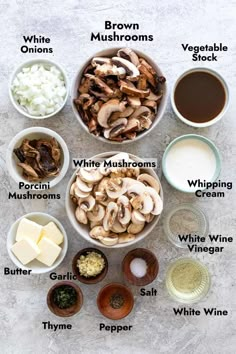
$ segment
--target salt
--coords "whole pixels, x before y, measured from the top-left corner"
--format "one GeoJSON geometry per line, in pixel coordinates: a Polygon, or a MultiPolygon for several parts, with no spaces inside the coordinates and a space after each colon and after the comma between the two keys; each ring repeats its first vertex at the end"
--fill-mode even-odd
{"type": "Polygon", "coordinates": [[[138,278],[141,278],[146,275],[147,269],[147,264],[145,260],[141,258],[135,258],[131,261],[130,265],[130,269],[133,275],[138,278]]]}

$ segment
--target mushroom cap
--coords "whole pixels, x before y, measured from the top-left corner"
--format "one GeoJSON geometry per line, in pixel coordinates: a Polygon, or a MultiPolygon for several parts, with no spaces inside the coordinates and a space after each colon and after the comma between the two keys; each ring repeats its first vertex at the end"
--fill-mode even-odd
{"type": "Polygon", "coordinates": [[[154,215],[160,215],[163,209],[163,202],[160,196],[154,188],[150,187],[146,187],[147,192],[151,197],[153,201],[153,209],[149,212],[154,215]]]}
{"type": "Polygon", "coordinates": [[[137,178],[137,180],[141,182],[147,186],[149,186],[153,188],[158,192],[156,193],[160,193],[160,185],[158,181],[152,176],[146,173],[142,174],[140,174],[137,178]]]}
{"type": "Polygon", "coordinates": [[[111,99],[102,105],[99,111],[97,116],[97,120],[100,125],[101,126],[105,128],[109,128],[109,119],[112,113],[115,112],[121,112],[125,110],[125,102],[120,102],[119,99],[111,99]]]}

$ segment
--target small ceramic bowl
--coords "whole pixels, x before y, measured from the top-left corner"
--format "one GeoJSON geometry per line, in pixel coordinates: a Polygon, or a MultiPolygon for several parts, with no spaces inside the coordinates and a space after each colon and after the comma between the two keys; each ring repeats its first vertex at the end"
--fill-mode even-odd
{"type": "MultiPolygon", "coordinates": [[[[189,188],[183,187],[175,182],[168,172],[167,163],[166,164],[167,157],[170,151],[174,146],[176,144],[182,141],[186,140],[191,139],[205,143],[212,151],[214,155],[216,163],[216,165],[213,177],[212,177],[211,181],[206,181],[209,182],[214,182],[218,177],[220,173],[221,169],[221,159],[219,151],[215,144],[209,139],[203,136],[195,134],[187,134],[178,137],[172,141],[171,142],[167,147],[163,155],[162,162],[162,169],[166,179],[171,186],[178,190],[182,192],[189,193],[195,193],[197,189],[198,190],[204,190],[204,188],[200,188],[197,186],[191,189],[189,188]]],[[[180,159],[179,159],[175,161],[180,161],[180,159]]],[[[173,177],[173,173],[172,171],[172,175],[173,177]]]]}
{"type": "Polygon", "coordinates": [[[25,116],[29,118],[36,119],[42,119],[49,118],[55,115],[61,111],[65,105],[68,98],[69,92],[69,83],[66,74],[64,70],[60,65],[53,61],[46,59],[33,59],[25,62],[20,65],[16,68],[11,76],[9,84],[9,93],[10,99],[13,105],[18,112],[25,116]],[[17,102],[16,101],[11,90],[13,81],[16,76],[23,68],[28,67],[33,65],[36,64],[42,64],[47,67],[48,66],[55,66],[62,74],[65,82],[66,90],[67,92],[62,105],[55,111],[47,115],[41,116],[35,116],[28,113],[26,109],[17,102]]]}
{"type": "MultiPolygon", "coordinates": [[[[119,243],[113,246],[107,246],[95,239],[91,238],[89,234],[90,230],[88,225],[80,224],[77,220],[75,216],[75,205],[72,201],[70,197],[70,188],[76,177],[76,170],[72,176],[68,184],[66,192],[66,211],[69,219],[72,225],[77,232],[79,236],[92,243],[99,247],[112,248],[116,249],[118,248],[127,247],[132,245],[148,236],[159,221],[161,215],[155,216],[152,222],[148,223],[140,233],[136,235],[136,238],[132,241],[125,243],[119,243]]],[[[97,160],[101,161],[114,155],[120,153],[119,151],[115,151],[111,152],[108,152],[96,155],[89,160],[97,160]]],[[[163,201],[163,192],[160,181],[157,175],[153,169],[149,168],[150,169],[143,169],[143,173],[148,173],[155,178],[159,182],[160,186],[160,196],[163,201]]],[[[135,161],[144,161],[136,156],[129,153],[130,158],[135,161]]]]}
{"type": "MultiPolygon", "coordinates": [[[[78,92],[78,87],[82,77],[85,69],[91,62],[94,57],[111,57],[115,55],[120,48],[112,48],[110,49],[103,50],[95,54],[87,60],[85,64],[79,70],[76,74],[74,80],[72,84],[71,95],[71,103],[74,114],[83,129],[88,133],[98,140],[104,142],[114,144],[126,144],[131,143],[138,140],[142,138],[151,132],[157,125],[161,120],[164,114],[166,108],[168,95],[167,92],[167,85],[165,82],[163,85],[163,96],[160,104],[158,110],[157,114],[150,128],[138,134],[134,140],[126,140],[122,142],[118,142],[109,140],[101,136],[96,136],[90,133],[87,126],[83,121],[74,103],[74,99],[77,98],[78,92]]],[[[149,57],[145,54],[135,49],[134,51],[141,57],[147,60],[152,66],[158,74],[160,76],[164,76],[161,70],[157,64],[149,57]]]]}
{"type": "MultiPolygon", "coordinates": [[[[22,172],[23,172],[22,168],[18,166],[19,161],[13,151],[14,149],[19,147],[24,139],[30,139],[28,140],[39,139],[41,138],[46,139],[55,138],[59,144],[62,152],[61,157],[61,166],[59,175],[54,177],[45,178],[42,183],[50,182],[50,186],[51,188],[57,185],[63,178],[68,170],[70,158],[69,153],[68,147],[63,139],[59,134],[54,131],[44,127],[31,127],[23,130],[16,135],[11,141],[7,149],[6,162],[8,170],[12,178],[18,183],[22,182],[27,183],[31,183],[27,179],[23,177],[22,172]]],[[[37,190],[41,189],[39,183],[37,190]]],[[[34,184],[38,184],[35,181],[34,184]]]]}
{"type": "Polygon", "coordinates": [[[134,300],[132,292],[125,286],[121,284],[117,283],[110,283],[101,289],[98,295],[97,300],[97,305],[99,310],[102,314],[104,316],[112,320],[118,320],[123,318],[129,315],[133,308],[134,302],[134,300]],[[117,295],[123,298],[123,305],[119,308],[113,308],[111,305],[111,300],[114,295],[117,295]]]}
{"type": "Polygon", "coordinates": [[[156,257],[150,250],[142,248],[136,248],[138,249],[131,250],[124,258],[122,264],[122,269],[125,279],[130,283],[134,285],[140,286],[144,286],[149,284],[154,281],[158,274],[159,269],[159,265],[158,261],[156,257]],[[146,274],[142,277],[138,277],[133,274],[130,267],[130,263],[136,258],[140,258],[144,260],[146,262],[147,266],[146,274]]]}
{"type": "Polygon", "coordinates": [[[19,268],[27,270],[31,270],[31,274],[41,274],[49,272],[57,268],[62,262],[66,255],[68,247],[68,241],[66,232],[64,228],[60,222],[54,217],[48,214],[39,212],[32,212],[24,215],[14,222],[9,231],[7,237],[7,247],[8,253],[13,263],[19,268]],[[60,246],[62,249],[58,257],[52,266],[49,267],[40,262],[36,259],[24,266],[11,251],[11,247],[15,244],[16,240],[15,241],[18,226],[21,219],[26,218],[39,224],[44,226],[50,222],[53,221],[62,233],[64,238],[63,242],[60,246]]]}
{"type": "Polygon", "coordinates": [[[52,313],[53,313],[57,316],[62,317],[69,317],[74,315],[79,312],[83,304],[83,296],[82,292],[78,286],[74,283],[69,281],[63,281],[56,283],[53,287],[52,286],[48,292],[47,297],[47,303],[48,307],[52,313]],[[64,309],[59,308],[54,302],[53,299],[54,290],[59,287],[64,286],[64,285],[73,287],[76,291],[77,295],[77,302],[72,306],[68,308],[64,309]]]}
{"type": "Polygon", "coordinates": [[[74,274],[76,275],[78,280],[83,283],[88,284],[94,284],[99,282],[103,280],[105,277],[107,273],[108,269],[108,262],[106,257],[103,252],[98,249],[94,248],[87,248],[80,250],[74,257],[72,263],[72,269],[74,274]],[[95,252],[101,255],[105,262],[105,266],[101,273],[94,277],[86,277],[81,275],[77,266],[77,262],[80,257],[80,256],[84,255],[85,256],[91,252],[95,252]]]}
{"type": "Polygon", "coordinates": [[[197,67],[199,68],[193,68],[184,72],[176,81],[173,87],[171,94],[171,104],[174,111],[176,115],[181,121],[190,126],[198,128],[202,128],[210,126],[222,119],[228,109],[229,103],[229,89],[227,84],[223,77],[217,72],[209,68],[197,67]],[[193,122],[189,120],[182,116],[180,112],[178,110],[175,103],[175,91],[178,84],[184,77],[193,72],[204,72],[212,75],[218,79],[221,83],[224,89],[225,93],[225,103],[223,108],[221,112],[213,119],[209,121],[203,123],[199,123],[193,122]]]}

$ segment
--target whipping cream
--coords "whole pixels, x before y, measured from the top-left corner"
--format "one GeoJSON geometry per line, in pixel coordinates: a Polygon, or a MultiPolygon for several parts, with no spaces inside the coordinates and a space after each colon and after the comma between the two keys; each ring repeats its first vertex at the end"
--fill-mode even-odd
{"type": "Polygon", "coordinates": [[[194,192],[195,190],[200,189],[199,187],[189,186],[188,180],[195,180],[199,179],[203,182],[205,180],[209,182],[213,180],[217,165],[215,154],[208,144],[198,139],[190,138],[188,139],[184,139],[179,141],[171,147],[166,157],[166,163],[165,161],[166,170],[169,180],[178,188],[185,191],[194,192]]]}

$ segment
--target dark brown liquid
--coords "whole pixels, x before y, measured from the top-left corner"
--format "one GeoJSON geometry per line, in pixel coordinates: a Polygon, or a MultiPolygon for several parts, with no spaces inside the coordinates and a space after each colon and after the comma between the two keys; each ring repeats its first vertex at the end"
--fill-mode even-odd
{"type": "Polygon", "coordinates": [[[187,75],[180,80],[176,87],[174,96],[175,104],[177,108],[181,115],[192,122],[201,123],[207,122],[215,118],[223,109],[225,104],[226,96],[224,88],[221,82],[214,76],[208,73],[201,71],[197,72],[194,72],[187,75]]]}

